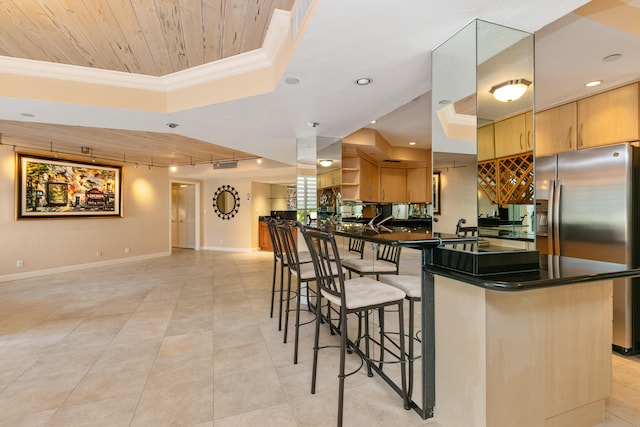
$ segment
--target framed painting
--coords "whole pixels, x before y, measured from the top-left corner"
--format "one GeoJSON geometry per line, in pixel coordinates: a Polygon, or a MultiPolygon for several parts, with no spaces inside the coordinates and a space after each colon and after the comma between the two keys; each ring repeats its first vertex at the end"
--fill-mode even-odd
{"type": "Polygon", "coordinates": [[[122,217],[122,167],[113,166],[19,154],[17,158],[16,203],[17,219],[38,218],[101,217],[122,217]]]}
{"type": "Polygon", "coordinates": [[[433,198],[432,197],[433,214],[441,214],[440,199],[440,172],[434,172],[432,176],[433,184],[433,188],[432,192],[433,198]]]}

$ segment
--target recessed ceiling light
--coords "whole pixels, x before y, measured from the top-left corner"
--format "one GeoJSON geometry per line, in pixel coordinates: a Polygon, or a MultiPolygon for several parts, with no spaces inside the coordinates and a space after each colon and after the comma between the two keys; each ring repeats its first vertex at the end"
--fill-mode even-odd
{"type": "Polygon", "coordinates": [[[451,103],[451,101],[449,100],[443,99],[438,102],[438,104],[443,105],[447,105],[451,103]]]}
{"type": "Polygon", "coordinates": [[[176,123],[167,123],[167,125],[168,127],[173,129],[174,128],[178,127],[179,125],[176,123]]]}
{"type": "Polygon", "coordinates": [[[416,145],[416,142],[415,141],[411,141],[410,143],[409,141],[409,145],[413,145],[411,146],[416,145]]]}
{"type": "Polygon", "coordinates": [[[376,122],[376,120],[373,120],[369,123],[371,124],[375,124],[376,122]]]}
{"type": "Polygon", "coordinates": [[[292,85],[298,84],[300,81],[299,79],[292,77],[288,77],[285,79],[285,83],[292,85]]]}
{"type": "Polygon", "coordinates": [[[371,78],[359,78],[354,82],[358,85],[365,86],[363,85],[368,85],[373,82],[371,78]]]}
{"type": "Polygon", "coordinates": [[[586,87],[594,87],[599,85],[603,82],[600,80],[594,80],[596,81],[591,81],[585,84],[586,87]]]}
{"type": "Polygon", "coordinates": [[[30,113],[21,113],[20,115],[24,117],[35,117],[35,115],[30,113]]]}
{"type": "Polygon", "coordinates": [[[622,56],[622,54],[616,53],[617,54],[612,54],[604,57],[602,60],[606,62],[614,61],[621,58],[622,56]]]}

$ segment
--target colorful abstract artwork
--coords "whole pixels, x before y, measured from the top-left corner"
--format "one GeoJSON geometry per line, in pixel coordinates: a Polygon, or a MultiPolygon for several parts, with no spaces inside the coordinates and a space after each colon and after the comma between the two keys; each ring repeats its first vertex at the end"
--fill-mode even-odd
{"type": "Polygon", "coordinates": [[[72,217],[82,216],[101,217],[122,216],[121,201],[122,172],[121,167],[54,159],[18,154],[17,201],[17,219],[34,218],[72,217]]]}

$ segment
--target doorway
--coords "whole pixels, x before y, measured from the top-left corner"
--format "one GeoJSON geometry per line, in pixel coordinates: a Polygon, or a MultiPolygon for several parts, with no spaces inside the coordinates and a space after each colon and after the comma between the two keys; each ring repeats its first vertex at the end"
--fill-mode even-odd
{"type": "Polygon", "coordinates": [[[199,193],[199,185],[194,183],[176,182],[171,182],[171,246],[177,248],[197,249],[199,245],[199,224],[198,199],[195,195],[199,193]]]}

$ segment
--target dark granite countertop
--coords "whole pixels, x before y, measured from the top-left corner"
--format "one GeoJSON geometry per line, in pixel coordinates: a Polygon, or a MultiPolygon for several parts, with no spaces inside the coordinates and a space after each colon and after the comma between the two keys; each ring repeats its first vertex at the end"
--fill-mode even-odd
{"type": "Polygon", "coordinates": [[[518,291],[624,277],[633,277],[640,276],[640,268],[633,268],[620,264],[556,256],[540,255],[537,251],[502,248],[471,250],[465,250],[464,242],[475,242],[474,238],[466,239],[450,234],[434,233],[429,229],[398,227],[384,229],[380,226],[376,231],[363,224],[342,224],[335,225],[334,231],[338,234],[350,237],[359,237],[367,240],[393,244],[425,250],[433,250],[432,265],[422,266],[426,271],[461,281],[476,286],[498,291],[518,291]]]}
{"type": "Polygon", "coordinates": [[[366,225],[355,223],[337,223],[332,226],[333,231],[338,235],[361,238],[370,241],[420,249],[433,255],[422,259],[432,259],[432,263],[422,267],[425,271],[491,290],[502,291],[521,291],[552,286],[566,285],[625,277],[640,277],[640,268],[633,268],[620,264],[556,256],[541,255],[536,251],[506,248],[487,250],[483,248],[476,250],[466,250],[463,243],[476,242],[475,238],[462,238],[452,234],[436,233],[424,228],[396,227],[380,227],[374,229],[366,225]]]}
{"type": "Polygon", "coordinates": [[[431,248],[438,246],[444,243],[453,243],[476,242],[476,237],[464,238],[451,234],[432,232],[431,228],[425,227],[407,227],[389,226],[386,224],[376,227],[371,227],[365,224],[346,222],[333,224],[331,227],[336,234],[348,237],[355,237],[374,242],[399,245],[420,249],[431,248]]]}
{"type": "Polygon", "coordinates": [[[492,238],[506,239],[510,240],[527,241],[534,241],[535,233],[531,231],[527,230],[523,230],[522,227],[513,228],[505,227],[479,227],[479,234],[481,237],[492,238]]]}
{"type": "MultiPolygon", "coordinates": [[[[426,271],[473,285],[492,290],[501,291],[521,291],[546,287],[583,283],[592,281],[626,277],[640,277],[640,268],[633,268],[620,264],[558,256],[540,255],[533,251],[538,258],[538,268],[531,268],[518,271],[494,273],[479,275],[472,274],[453,267],[433,264],[423,267],[426,271]]],[[[519,252],[532,254],[532,251],[508,251],[512,254],[519,252]]],[[[531,254],[527,258],[531,260],[531,254]]]]}

